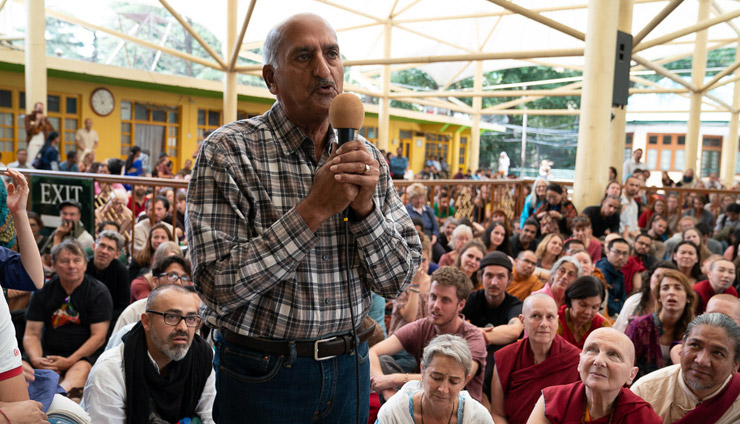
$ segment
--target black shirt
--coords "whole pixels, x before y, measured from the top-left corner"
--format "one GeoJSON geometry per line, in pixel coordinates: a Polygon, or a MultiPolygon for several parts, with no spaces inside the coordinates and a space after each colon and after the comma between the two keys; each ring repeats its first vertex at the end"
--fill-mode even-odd
{"type": "Polygon", "coordinates": [[[89,339],[91,334],[90,329],[91,324],[111,321],[112,303],[110,294],[105,286],[100,282],[86,275],[81,284],[69,296],[62,287],[58,277],[53,278],[39,291],[33,294],[26,312],[26,320],[31,321],[39,321],[45,323],[42,338],[42,346],[44,355],[58,355],[67,357],[73,353],[89,339]]]}
{"type": "Polygon", "coordinates": [[[93,257],[89,257],[86,274],[103,283],[108,289],[113,301],[113,321],[115,321],[120,314],[130,303],[130,285],[128,277],[128,271],[124,265],[117,259],[112,260],[107,268],[101,271],[95,267],[93,257]]]}
{"type": "MultiPolygon", "coordinates": [[[[516,318],[521,314],[523,303],[517,298],[505,292],[505,297],[501,304],[494,308],[490,308],[485,297],[485,289],[481,289],[470,294],[464,307],[462,313],[469,322],[475,326],[483,328],[490,324],[495,327],[501,325],[507,325],[512,318],[516,318]]],[[[490,395],[490,385],[493,369],[495,362],[494,353],[505,345],[487,345],[487,357],[483,388],[483,392],[490,395]]]]}
{"type": "Polygon", "coordinates": [[[605,235],[605,231],[608,230],[612,233],[619,233],[620,214],[617,212],[608,217],[603,217],[601,214],[601,205],[597,206],[590,206],[584,209],[582,213],[590,218],[592,230],[592,235],[597,238],[603,237],[605,235]]]}
{"type": "Polygon", "coordinates": [[[510,245],[511,249],[512,257],[517,258],[518,254],[522,251],[527,250],[534,252],[536,251],[536,248],[539,243],[539,240],[535,238],[532,242],[530,242],[528,247],[526,248],[523,247],[519,239],[519,235],[517,234],[510,237],[510,245]]]}

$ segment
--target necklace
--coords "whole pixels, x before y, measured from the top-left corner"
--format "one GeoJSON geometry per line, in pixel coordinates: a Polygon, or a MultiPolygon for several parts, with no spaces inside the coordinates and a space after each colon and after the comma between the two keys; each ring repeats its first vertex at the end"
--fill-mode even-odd
{"type": "MultiPolygon", "coordinates": [[[[424,424],[423,402],[424,397],[424,393],[422,393],[421,401],[420,402],[420,406],[421,420],[422,424],[424,424]]],[[[451,423],[451,419],[454,413],[455,409],[454,404],[454,399],[453,402],[451,413],[448,419],[448,424],[450,424],[451,423]]]]}

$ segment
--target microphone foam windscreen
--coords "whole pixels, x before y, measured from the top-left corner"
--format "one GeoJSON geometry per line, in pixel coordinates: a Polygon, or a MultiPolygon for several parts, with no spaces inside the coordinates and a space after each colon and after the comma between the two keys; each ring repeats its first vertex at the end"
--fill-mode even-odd
{"type": "Polygon", "coordinates": [[[356,96],[350,93],[343,93],[336,96],[331,103],[329,111],[329,117],[332,127],[336,129],[341,128],[350,128],[358,130],[362,127],[364,120],[364,106],[361,100],[356,96]]]}

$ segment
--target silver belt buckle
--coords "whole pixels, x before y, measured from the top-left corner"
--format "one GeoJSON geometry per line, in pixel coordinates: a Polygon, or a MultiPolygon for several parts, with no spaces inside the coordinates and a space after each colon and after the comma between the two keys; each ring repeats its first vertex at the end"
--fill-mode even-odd
{"type": "Polygon", "coordinates": [[[314,341],[314,359],[317,361],[321,361],[331,359],[335,357],[337,356],[335,355],[320,357],[318,355],[319,349],[319,345],[322,343],[329,342],[337,339],[337,337],[332,337],[330,338],[322,339],[314,341]]]}

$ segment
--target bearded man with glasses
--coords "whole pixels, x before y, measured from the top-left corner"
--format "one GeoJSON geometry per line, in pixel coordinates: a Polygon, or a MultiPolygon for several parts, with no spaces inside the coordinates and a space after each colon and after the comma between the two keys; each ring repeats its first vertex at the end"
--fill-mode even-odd
{"type": "MultiPolygon", "coordinates": [[[[155,288],[146,300],[145,312],[140,315],[141,320],[124,337],[124,343],[105,352],[91,371],[85,387],[82,406],[90,415],[93,423],[118,423],[181,422],[187,418],[199,418],[202,423],[213,423],[211,413],[215,392],[215,378],[212,367],[212,349],[196,332],[202,323],[199,315],[200,299],[189,287],[176,284],[164,284],[155,288]]],[[[165,278],[174,275],[177,282],[190,277],[172,272],[164,272],[165,278]]]]}

